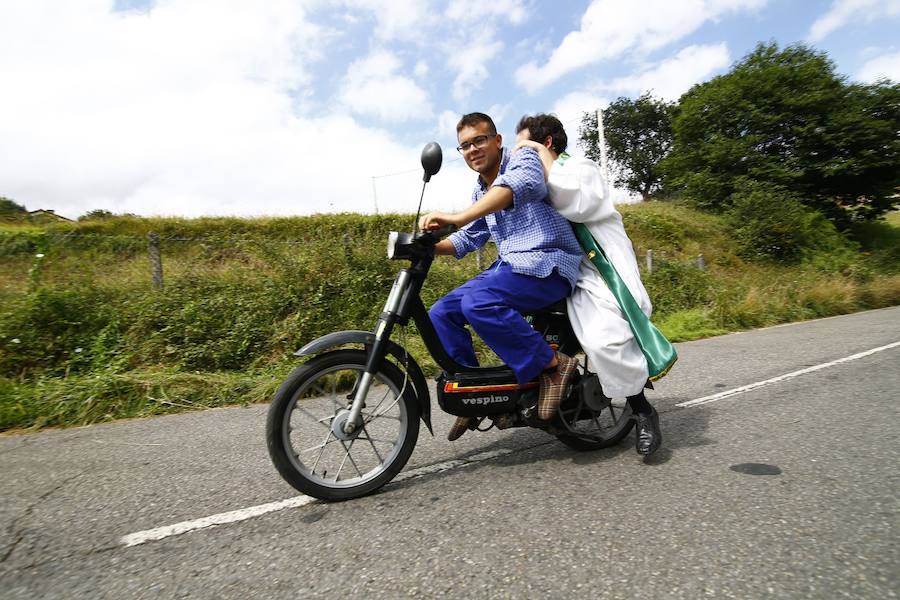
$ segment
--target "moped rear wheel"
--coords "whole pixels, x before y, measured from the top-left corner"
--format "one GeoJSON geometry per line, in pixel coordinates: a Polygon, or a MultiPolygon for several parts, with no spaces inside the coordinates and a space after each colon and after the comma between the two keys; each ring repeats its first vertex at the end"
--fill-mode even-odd
{"type": "Polygon", "coordinates": [[[277,391],[270,406],[266,428],[267,446],[274,465],[285,480],[298,490],[313,497],[330,501],[351,499],[373,492],[394,478],[408,461],[417,440],[419,428],[419,409],[410,382],[394,364],[384,361],[375,374],[362,411],[363,425],[354,434],[346,435],[341,426],[346,421],[357,381],[365,369],[367,353],[360,350],[339,350],[315,358],[294,370],[277,391]]]}
{"type": "MultiPolygon", "coordinates": [[[[634,426],[634,419],[631,409],[623,399],[611,399],[599,394],[588,394],[581,390],[575,389],[567,400],[563,402],[559,410],[559,417],[566,429],[567,433],[557,434],[559,440],[575,450],[588,451],[614,446],[621,442],[628,434],[634,426]]],[[[590,373],[585,373],[584,377],[597,377],[590,373]]]]}

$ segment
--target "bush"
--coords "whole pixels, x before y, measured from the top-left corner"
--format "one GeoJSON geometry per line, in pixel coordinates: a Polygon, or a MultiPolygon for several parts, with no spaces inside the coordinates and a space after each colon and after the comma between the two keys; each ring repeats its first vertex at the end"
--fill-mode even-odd
{"type": "Polygon", "coordinates": [[[859,301],[861,306],[865,308],[876,308],[900,305],[900,275],[895,275],[890,277],[886,277],[867,282],[860,287],[859,294],[859,301]]]}
{"type": "Polygon", "coordinates": [[[665,316],[679,310],[701,307],[711,302],[713,298],[714,286],[712,277],[708,271],[701,270],[692,264],[678,261],[658,260],[654,265],[653,273],[649,275],[644,275],[643,279],[653,304],[654,309],[653,316],[665,316]]]}
{"type": "Polygon", "coordinates": [[[37,253],[39,249],[44,248],[46,244],[47,235],[45,231],[40,230],[26,229],[22,229],[4,230],[0,230],[0,257],[6,258],[10,257],[33,254],[37,253]]]}
{"type": "Polygon", "coordinates": [[[116,317],[110,292],[93,287],[79,288],[43,287],[10,302],[7,310],[0,314],[0,376],[21,377],[33,371],[46,371],[59,374],[91,368],[98,361],[105,362],[106,356],[91,356],[86,350],[98,347],[99,342],[96,338],[99,332],[105,331],[103,347],[114,334],[116,317]]]}
{"type": "MultiPolygon", "coordinates": [[[[861,248],[866,254],[875,268],[882,272],[891,273],[900,273],[900,223],[892,225],[890,220],[875,221],[856,223],[852,225],[849,233],[853,240],[860,244],[861,248]]],[[[899,211],[891,215],[895,221],[900,221],[895,215],[900,215],[899,211]]]]}
{"type": "Polygon", "coordinates": [[[803,259],[814,260],[817,254],[831,254],[832,262],[820,265],[827,270],[840,270],[847,267],[853,257],[847,241],[832,224],[818,213],[805,207],[799,198],[780,187],[744,179],[739,191],[731,195],[727,218],[732,226],[739,253],[743,258],[795,264],[803,259]]]}

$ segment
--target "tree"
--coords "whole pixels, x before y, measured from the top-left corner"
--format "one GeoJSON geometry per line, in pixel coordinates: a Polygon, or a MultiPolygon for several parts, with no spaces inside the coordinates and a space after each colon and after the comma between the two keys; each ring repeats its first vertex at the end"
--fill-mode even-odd
{"type": "Polygon", "coordinates": [[[94,209],[78,217],[78,221],[99,220],[107,220],[115,217],[114,213],[108,210],[102,209],[94,209]]]}
{"type": "Polygon", "coordinates": [[[674,147],[662,164],[667,184],[682,191],[699,206],[724,210],[742,178],[774,184],[803,199],[807,205],[823,213],[841,227],[851,220],[874,219],[897,205],[897,192],[900,180],[900,86],[884,81],[871,85],[850,85],[836,73],[826,54],[801,44],[780,50],[775,43],[759,45],[726,74],[693,87],[681,98],[677,116],[673,119],[674,147]]]}
{"type": "Polygon", "coordinates": [[[0,196],[0,220],[24,220],[27,218],[28,212],[25,207],[8,198],[0,196]]]}
{"type": "MultiPolygon", "coordinates": [[[[660,188],[661,176],[658,165],[670,150],[672,143],[672,114],[674,105],[652,97],[648,92],[634,100],[620,97],[603,111],[604,131],[609,159],[614,165],[616,185],[640,194],[645,199],[660,188]]],[[[587,156],[596,161],[600,158],[596,113],[585,113],[579,131],[580,143],[587,156]]]]}

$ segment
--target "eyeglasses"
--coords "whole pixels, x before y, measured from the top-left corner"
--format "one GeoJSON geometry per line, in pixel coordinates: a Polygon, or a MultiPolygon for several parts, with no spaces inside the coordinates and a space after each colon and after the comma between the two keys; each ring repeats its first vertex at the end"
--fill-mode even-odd
{"type": "Polygon", "coordinates": [[[477,149],[480,149],[486,146],[488,142],[493,136],[485,135],[479,135],[468,141],[462,143],[457,149],[460,153],[464,154],[470,150],[473,146],[477,149]]]}

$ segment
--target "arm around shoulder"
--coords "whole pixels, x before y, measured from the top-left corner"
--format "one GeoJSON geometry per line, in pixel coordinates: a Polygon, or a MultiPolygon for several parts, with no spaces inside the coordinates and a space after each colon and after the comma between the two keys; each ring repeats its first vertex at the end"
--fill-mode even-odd
{"type": "Polygon", "coordinates": [[[521,148],[512,155],[505,172],[497,177],[491,188],[502,187],[509,189],[512,193],[510,201],[515,206],[519,206],[527,202],[544,200],[547,196],[547,186],[544,176],[544,167],[537,151],[532,148],[521,148]]]}
{"type": "Polygon", "coordinates": [[[548,185],[553,206],[568,220],[583,223],[603,220],[616,212],[609,193],[609,189],[598,166],[593,161],[581,160],[574,164],[570,164],[574,159],[570,159],[561,169],[559,165],[553,168],[548,185]]]}

